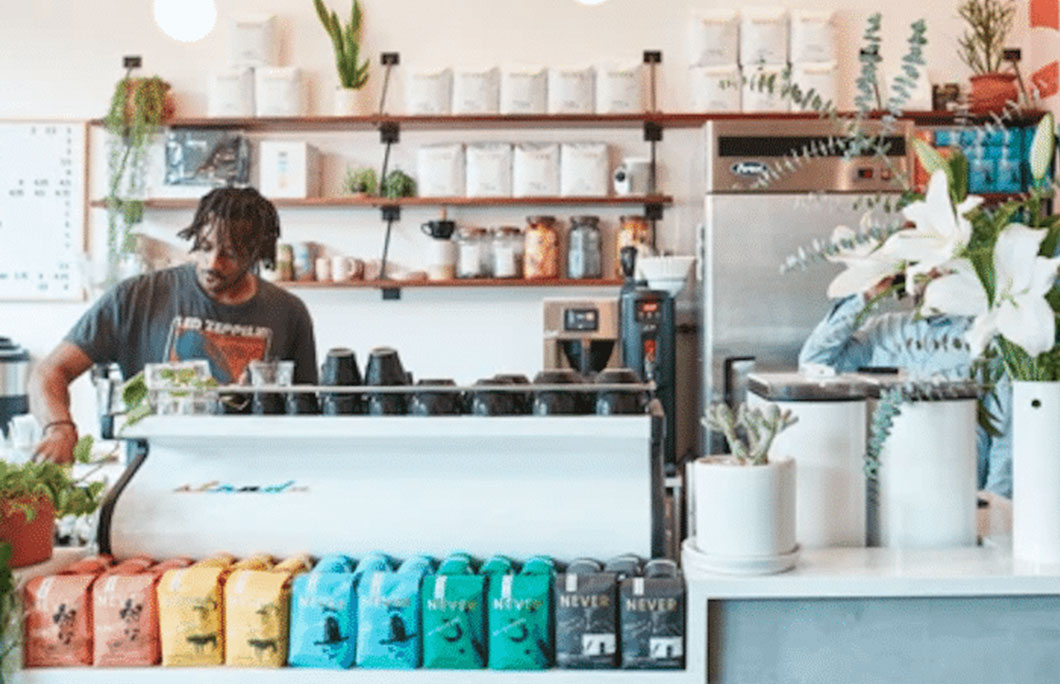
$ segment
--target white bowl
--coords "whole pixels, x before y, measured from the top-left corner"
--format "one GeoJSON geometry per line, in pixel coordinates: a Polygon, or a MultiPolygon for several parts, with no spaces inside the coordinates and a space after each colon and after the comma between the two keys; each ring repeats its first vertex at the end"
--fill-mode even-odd
{"type": "Polygon", "coordinates": [[[683,288],[695,262],[695,256],[663,256],[661,257],[645,257],[638,259],[637,266],[638,278],[646,281],[649,287],[653,289],[668,291],[671,296],[676,296],[683,288]]]}

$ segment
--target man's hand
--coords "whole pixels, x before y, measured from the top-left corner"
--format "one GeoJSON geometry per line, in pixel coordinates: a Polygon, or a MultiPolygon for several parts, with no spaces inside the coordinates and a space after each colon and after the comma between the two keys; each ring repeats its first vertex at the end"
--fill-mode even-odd
{"type": "Polygon", "coordinates": [[[72,425],[63,423],[49,426],[34,451],[34,456],[61,464],[71,464],[74,459],[74,448],[78,440],[76,428],[72,425]]]}

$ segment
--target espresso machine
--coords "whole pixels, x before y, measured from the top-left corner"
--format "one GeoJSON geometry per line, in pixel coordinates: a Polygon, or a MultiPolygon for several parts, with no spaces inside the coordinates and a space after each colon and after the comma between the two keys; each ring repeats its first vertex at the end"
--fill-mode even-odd
{"type": "Polygon", "coordinates": [[[674,422],[676,418],[676,320],[674,299],[668,291],[651,289],[645,282],[636,280],[635,275],[637,251],[635,247],[626,247],[621,250],[621,264],[625,279],[620,296],[619,327],[621,344],[622,364],[636,372],[644,382],[654,382],[656,386],[655,395],[661,402],[667,421],[664,449],[665,465],[668,473],[677,469],[676,444],[674,422]]]}
{"type": "Polygon", "coordinates": [[[29,413],[28,393],[29,355],[27,351],[6,337],[0,337],[0,439],[7,436],[10,418],[29,413]]]}
{"type": "Polygon", "coordinates": [[[622,366],[619,351],[618,303],[612,299],[568,299],[548,298],[543,301],[544,342],[543,369],[574,369],[587,378],[606,368],[622,366]]]}

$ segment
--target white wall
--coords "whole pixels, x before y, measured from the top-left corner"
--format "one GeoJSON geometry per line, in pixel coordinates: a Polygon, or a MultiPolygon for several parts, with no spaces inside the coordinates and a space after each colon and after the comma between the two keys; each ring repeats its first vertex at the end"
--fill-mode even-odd
{"type": "MultiPolygon", "coordinates": [[[[312,112],[329,114],[335,78],[329,43],[308,0],[216,0],[221,18],[215,31],[197,44],[174,43],[155,27],[147,0],[5,2],[0,26],[0,118],[94,118],[104,114],[114,82],[122,76],[121,55],[142,54],[145,73],[158,73],[173,85],[179,115],[206,114],[205,75],[212,66],[225,63],[228,15],[238,11],[272,12],[282,18],[282,63],[302,66],[310,79],[312,112]]],[[[590,63],[606,59],[637,59],[643,49],[662,49],[665,55],[659,82],[659,107],[666,111],[688,111],[690,96],[685,85],[688,33],[693,9],[752,4],[721,0],[614,0],[591,8],[569,0],[364,0],[366,51],[376,62],[379,50],[400,51],[403,67],[523,62],[559,65],[590,63]]],[[[316,321],[318,348],[351,345],[362,358],[373,344],[395,345],[417,377],[450,376],[466,383],[501,370],[532,373],[540,367],[541,296],[581,296],[592,292],[534,290],[406,290],[401,302],[382,302],[377,291],[302,291],[316,321]]],[[[661,187],[677,199],[661,225],[660,247],[691,252],[703,183],[698,130],[668,131],[661,147],[661,187]]],[[[955,54],[956,2],[893,1],[884,8],[885,65],[893,65],[904,51],[908,24],[922,16],[929,22],[929,43],[926,50],[931,80],[963,80],[967,73],[955,54]]],[[[282,210],[284,240],[313,240],[336,252],[372,257],[380,253],[383,231],[377,212],[366,210],[282,210]]],[[[405,131],[394,163],[412,172],[416,145],[444,140],[604,140],[614,145],[614,158],[647,151],[636,129],[617,131],[405,131]]],[[[35,356],[43,355],[67,330],[85,305],[0,302],[0,332],[25,344],[35,356]]],[[[853,59],[870,5],[862,0],[791,0],[788,7],[835,8],[840,26],[840,104],[849,104],[856,65],[853,59]]],[[[347,164],[379,166],[382,149],[373,133],[317,134],[312,140],[325,151],[329,191],[337,189],[338,174],[347,164]]],[[[394,237],[393,259],[414,264],[419,251],[419,223],[434,215],[431,209],[406,211],[394,237]]],[[[471,208],[456,213],[457,221],[493,225],[523,222],[526,208],[497,213],[471,208]]],[[[190,218],[190,212],[154,212],[145,225],[150,234],[167,239],[190,218]]],[[[84,380],[74,394],[78,419],[91,417],[94,405],[84,380]]],[[[92,217],[92,243],[99,245],[105,225],[98,210],[92,217]]],[[[392,87],[391,111],[401,111],[401,69],[392,87]]],[[[365,91],[374,103],[382,86],[378,68],[365,91]]],[[[611,227],[622,209],[596,208],[611,227]]],[[[96,143],[94,176],[100,179],[104,154],[96,143]]],[[[347,0],[330,0],[344,14],[347,0]]],[[[548,210],[563,218],[573,212],[548,210]]]]}

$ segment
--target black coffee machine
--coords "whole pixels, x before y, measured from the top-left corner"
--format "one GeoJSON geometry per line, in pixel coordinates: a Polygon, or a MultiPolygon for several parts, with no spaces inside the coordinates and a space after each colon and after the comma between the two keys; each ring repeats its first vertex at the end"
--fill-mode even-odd
{"type": "Polygon", "coordinates": [[[675,306],[673,298],[667,291],[650,289],[645,282],[635,280],[637,247],[626,247],[621,250],[620,260],[625,280],[620,296],[619,327],[623,365],[635,371],[643,381],[654,381],[656,385],[655,395],[661,402],[667,421],[664,449],[667,473],[676,472],[676,443],[673,422],[676,416],[676,335],[675,306]]]}
{"type": "Polygon", "coordinates": [[[27,351],[6,337],[0,337],[0,435],[6,438],[8,431],[8,424],[12,417],[29,413],[28,391],[29,355],[27,351]]]}

